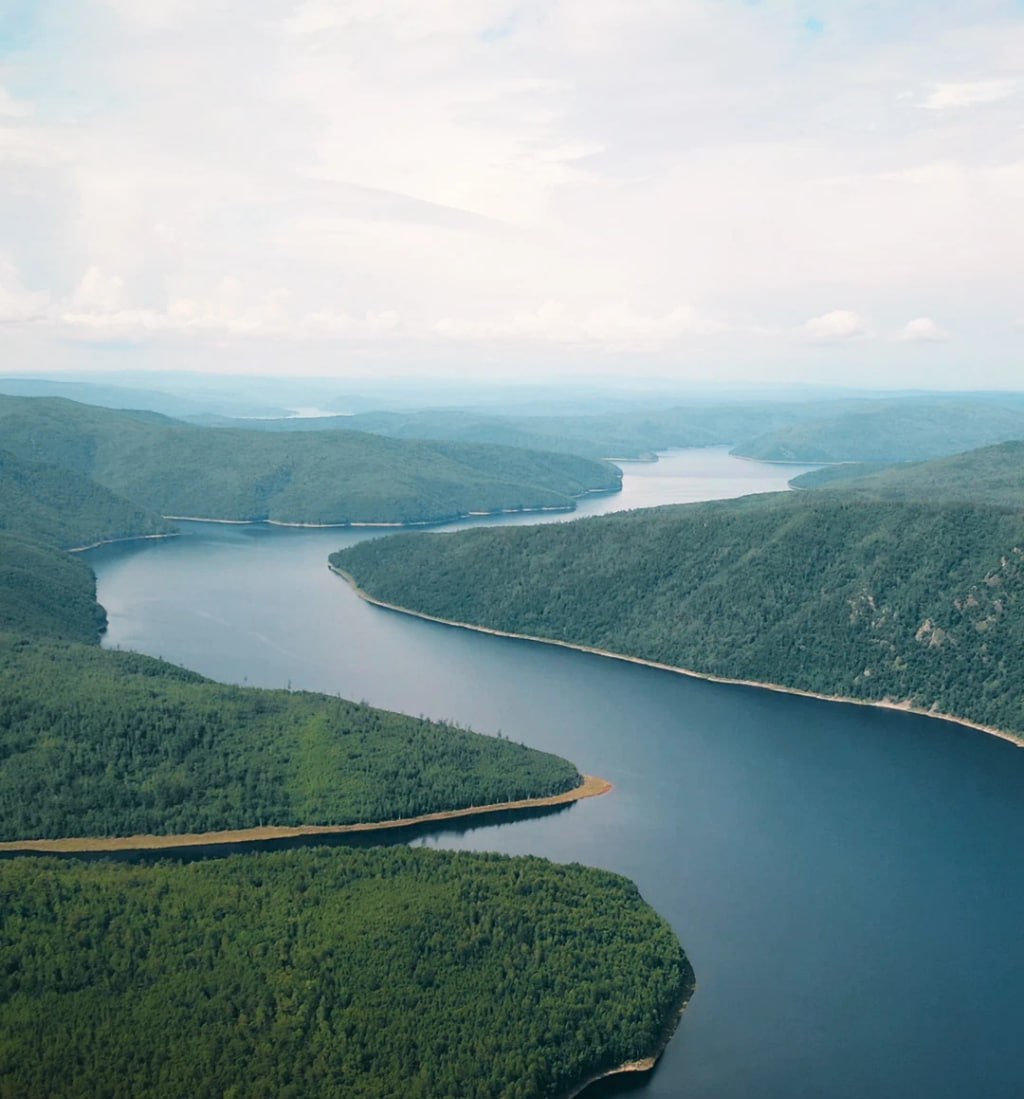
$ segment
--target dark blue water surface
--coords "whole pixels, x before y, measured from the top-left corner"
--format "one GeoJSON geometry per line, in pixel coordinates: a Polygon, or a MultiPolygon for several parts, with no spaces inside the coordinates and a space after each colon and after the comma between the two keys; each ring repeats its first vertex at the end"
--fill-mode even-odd
{"type": "MultiPolygon", "coordinates": [[[[697,972],[698,992],[656,1072],[645,1083],[616,1083],[602,1093],[702,1099],[921,1097],[993,1099],[1024,1096],[1024,1049],[1017,1018],[1024,981],[1024,859],[1024,752],[979,732],[915,716],[709,683],[583,654],[445,627],[367,606],[325,567],[328,552],[373,534],[196,524],[179,539],[104,548],[89,555],[110,620],[107,644],[159,655],[226,681],[322,690],[417,715],[446,718],[564,754],[585,771],[613,780],[615,792],[552,814],[419,830],[404,842],[541,855],[605,867],[628,875],[678,932],[697,972]]],[[[681,452],[653,466],[626,466],[624,494],[587,499],[585,513],[778,488],[797,470],[744,463],[718,451],[681,452]]]]}

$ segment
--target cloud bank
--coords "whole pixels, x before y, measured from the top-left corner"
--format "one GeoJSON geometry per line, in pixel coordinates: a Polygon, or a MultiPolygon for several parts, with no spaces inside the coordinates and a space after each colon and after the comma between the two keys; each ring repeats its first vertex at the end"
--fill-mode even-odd
{"type": "Polygon", "coordinates": [[[826,345],[846,348],[862,380],[912,384],[922,366],[907,344],[932,342],[931,376],[957,380],[956,346],[975,345],[976,384],[1001,384],[1020,370],[1017,285],[1024,261],[1024,104],[1019,75],[1024,19],[1019,3],[992,0],[876,6],[715,3],[699,0],[637,5],[618,0],[555,0],[538,6],[489,0],[320,0],[284,5],[264,0],[42,0],[24,7],[0,57],[0,332],[32,350],[32,366],[75,364],[75,343],[89,356],[106,340],[186,350],[205,366],[239,345],[254,370],[281,362],[280,342],[293,342],[316,368],[416,369],[420,362],[521,373],[534,362],[683,376],[815,377],[826,345]]]}

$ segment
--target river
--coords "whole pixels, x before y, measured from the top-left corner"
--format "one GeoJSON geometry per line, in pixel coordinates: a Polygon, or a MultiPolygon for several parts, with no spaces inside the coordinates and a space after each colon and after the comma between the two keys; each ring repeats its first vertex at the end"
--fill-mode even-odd
{"type": "MultiPolygon", "coordinates": [[[[1016,838],[1024,833],[1024,752],[990,736],[923,717],[710,683],[584,654],[445,627],[368,606],[325,567],[329,551],[381,532],[190,524],[183,538],[102,548],[89,554],[111,622],[105,643],[165,657],[225,681],[322,690],[417,715],[448,719],[564,754],[583,770],[614,781],[614,793],[536,818],[425,830],[412,843],[532,854],[605,867],[628,875],[677,931],[694,965],[699,986],[678,1033],[651,1078],[603,1085],[588,1095],[642,1092],[644,1099],[1016,1098],[1024,1093],[1024,1047],[1015,1028],[1019,994],[1024,985],[1024,867],[1016,838]]],[[[781,488],[800,469],[746,463],[719,450],[679,451],[654,465],[626,463],[623,494],[582,500],[582,514],[781,488]]]]}

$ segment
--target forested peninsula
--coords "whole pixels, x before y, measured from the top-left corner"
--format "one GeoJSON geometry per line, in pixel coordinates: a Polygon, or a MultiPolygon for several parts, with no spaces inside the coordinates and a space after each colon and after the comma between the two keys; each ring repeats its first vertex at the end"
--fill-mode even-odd
{"type": "Polygon", "coordinates": [[[1018,507],[881,499],[821,490],[632,512],[550,526],[479,530],[446,536],[395,537],[362,544],[332,555],[331,561],[374,599],[446,620],[611,652],[716,677],[764,683],[826,696],[895,704],[965,720],[1019,737],[1024,735],[1024,691],[1021,686],[1024,623],[1019,610],[1024,589],[1024,512],[1018,507]]]}
{"type": "Polygon", "coordinates": [[[142,865],[29,858],[0,861],[0,1024],[0,1094],[26,1099],[192,1099],[197,1096],[273,1096],[277,1099],[526,1099],[568,1093],[583,1081],[660,1050],[693,988],[692,972],[673,932],[626,880],[612,873],[529,858],[399,849],[315,849],[196,862],[142,865]]]}
{"type": "Polygon", "coordinates": [[[474,443],[402,440],[355,432],[278,433],[188,425],[154,413],[114,411],[61,399],[0,396],[0,437],[6,450],[23,463],[45,463],[87,479],[147,512],[170,517],[333,525],[439,523],[475,513],[544,509],[573,510],[577,498],[591,491],[618,491],[622,473],[611,463],[569,454],[548,453],[474,443]]]}
{"type": "Polygon", "coordinates": [[[105,624],[91,569],[83,560],[39,539],[43,534],[73,543],[130,520],[103,489],[84,493],[74,508],[55,492],[53,467],[13,461],[0,466],[0,515],[21,531],[0,535],[0,759],[0,840],[219,831],[278,825],[339,825],[380,821],[566,793],[583,781],[569,761],[506,741],[313,693],[225,686],[160,660],[137,654],[103,651],[96,643],[105,624]],[[33,507],[18,508],[21,498],[33,500],[33,507]]]}

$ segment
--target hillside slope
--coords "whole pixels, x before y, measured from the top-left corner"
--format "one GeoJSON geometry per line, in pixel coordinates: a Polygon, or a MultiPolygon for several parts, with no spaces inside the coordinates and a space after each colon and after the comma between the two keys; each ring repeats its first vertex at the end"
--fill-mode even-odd
{"type": "Polygon", "coordinates": [[[52,639],[90,643],[96,641],[106,622],[106,615],[95,599],[95,579],[91,569],[84,561],[56,548],[8,534],[0,534],[0,642],[5,633],[20,639],[52,639]]]}
{"type": "Polygon", "coordinates": [[[1024,510],[1024,442],[1012,441],[926,462],[900,464],[879,469],[857,464],[824,468],[794,478],[791,484],[797,488],[827,488],[877,499],[963,502],[1024,510]]]}
{"type": "Polygon", "coordinates": [[[542,453],[478,444],[412,442],[344,431],[278,434],[250,430],[195,427],[160,418],[91,407],[60,399],[0,397],[0,434],[4,447],[22,460],[51,463],[91,479],[115,493],[161,515],[324,524],[438,522],[474,512],[540,508],[574,508],[574,498],[589,491],[618,490],[622,477],[616,466],[573,455],[542,453]]]}
{"type": "Polygon", "coordinates": [[[1003,404],[992,400],[944,398],[875,402],[837,410],[834,414],[771,430],[734,447],[736,455],[768,461],[884,463],[925,460],[1024,437],[1024,405],[1018,400],[1003,404]]]}
{"type": "Polygon", "coordinates": [[[437,617],[603,649],[718,676],[768,682],[813,692],[870,700],[894,700],[1023,734],[1024,713],[1024,515],[993,508],[887,502],[811,492],[748,497],[741,500],[655,509],[544,527],[480,530],[445,536],[394,537],[354,546],[330,557],[373,597],[437,617]]]}
{"type": "Polygon", "coordinates": [[[0,531],[15,531],[22,536],[66,548],[80,547],[118,538],[167,533],[174,528],[158,515],[128,502],[79,473],[52,465],[22,460],[7,451],[0,450],[0,531]]]}
{"type": "MultiPolygon", "coordinates": [[[[106,618],[95,597],[95,578],[85,561],[50,545],[9,533],[0,539],[0,839],[173,833],[283,825],[367,822],[561,793],[577,786],[581,778],[567,761],[508,742],[319,695],[227,687],[148,656],[102,651],[95,644],[106,618]]],[[[58,515],[63,483],[85,493],[81,508],[64,515],[65,521],[93,521],[89,500],[108,502],[108,494],[49,466],[14,463],[17,476],[0,477],[0,514],[34,534],[58,515]]]]}

